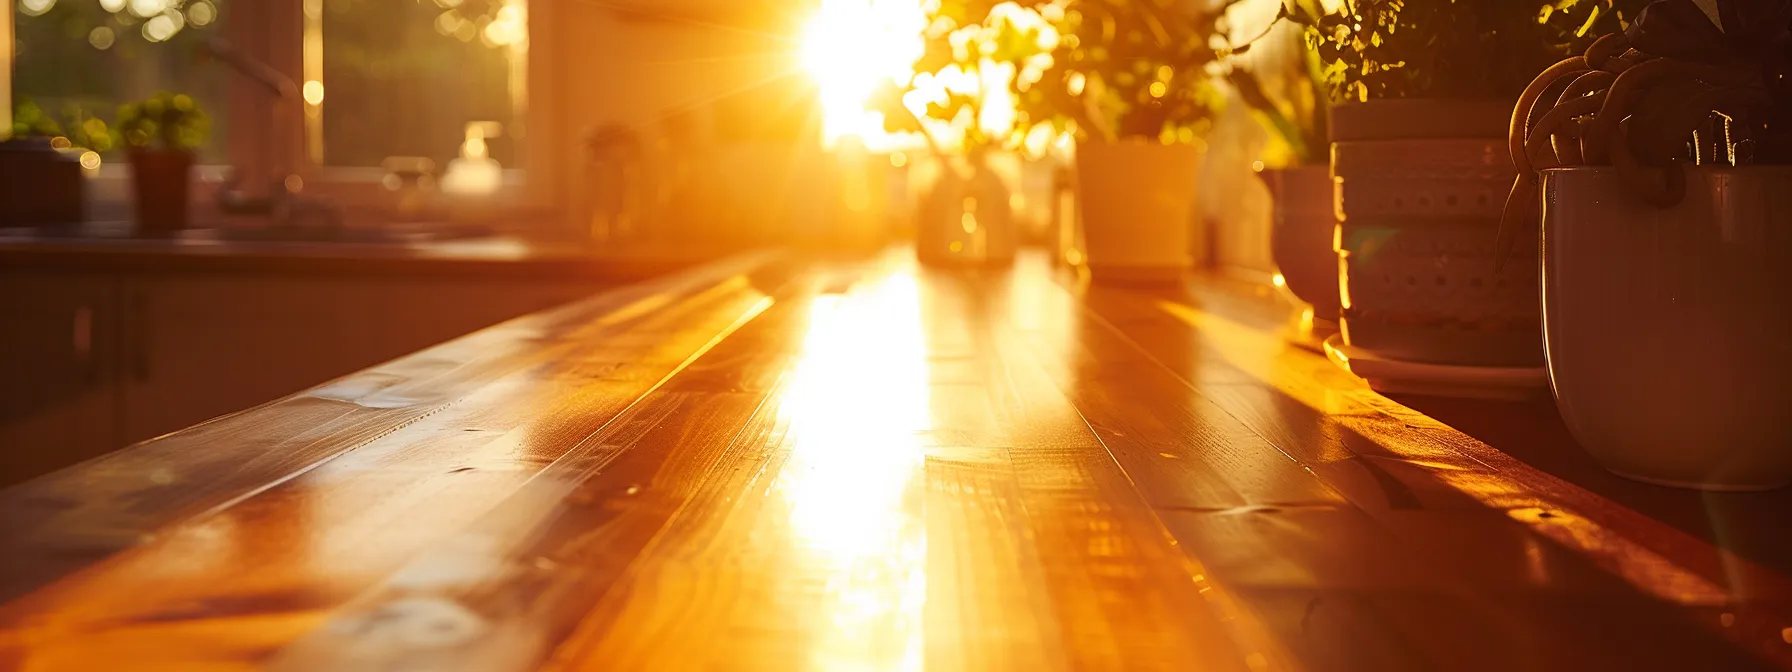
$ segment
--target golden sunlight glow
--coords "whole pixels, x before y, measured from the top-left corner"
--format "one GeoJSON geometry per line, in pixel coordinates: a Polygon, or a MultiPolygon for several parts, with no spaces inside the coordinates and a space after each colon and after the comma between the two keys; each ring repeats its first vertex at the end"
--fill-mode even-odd
{"type": "Polygon", "coordinates": [[[801,360],[780,413],[788,421],[793,442],[791,461],[776,489],[789,507],[790,523],[805,562],[817,563],[816,571],[827,577],[828,607],[810,663],[820,669],[870,669],[897,660],[902,669],[919,669],[923,661],[922,610],[926,593],[926,538],[920,503],[924,486],[924,451],[919,432],[930,427],[928,376],[917,283],[913,274],[898,273],[844,297],[825,297],[815,305],[801,360]]]}
{"type": "Polygon", "coordinates": [[[324,96],[324,87],[322,82],[317,80],[309,80],[304,83],[302,90],[302,94],[305,101],[309,104],[314,106],[319,105],[323,102],[324,96]]]}
{"type": "Polygon", "coordinates": [[[882,136],[881,117],[864,109],[867,99],[878,86],[889,80],[906,83],[912,75],[912,66],[923,51],[921,35],[927,20],[919,0],[823,0],[818,12],[804,27],[801,56],[804,67],[819,85],[824,117],[824,134],[830,140],[854,134],[867,139],[882,136]]]}

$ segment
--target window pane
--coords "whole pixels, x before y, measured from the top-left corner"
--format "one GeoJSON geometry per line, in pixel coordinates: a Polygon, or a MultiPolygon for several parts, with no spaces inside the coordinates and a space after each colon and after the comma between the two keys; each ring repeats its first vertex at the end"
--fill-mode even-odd
{"type": "MultiPolygon", "coordinates": [[[[229,74],[221,65],[204,62],[198,56],[197,43],[218,33],[229,0],[14,0],[15,67],[13,89],[15,107],[29,99],[78,143],[91,147],[92,142],[81,136],[79,118],[92,115],[111,125],[121,104],[141,101],[160,91],[189,94],[211,116],[211,134],[200,155],[208,163],[225,163],[229,74]]],[[[121,148],[109,152],[108,158],[121,155],[121,148]]]]}
{"type": "Polygon", "coordinates": [[[458,155],[469,122],[496,122],[500,131],[488,144],[492,157],[507,167],[515,167],[522,131],[520,110],[527,44],[524,0],[324,0],[321,20],[311,24],[311,30],[321,30],[323,98],[322,109],[323,162],[335,166],[377,166],[390,156],[422,156],[442,164],[458,155]]]}

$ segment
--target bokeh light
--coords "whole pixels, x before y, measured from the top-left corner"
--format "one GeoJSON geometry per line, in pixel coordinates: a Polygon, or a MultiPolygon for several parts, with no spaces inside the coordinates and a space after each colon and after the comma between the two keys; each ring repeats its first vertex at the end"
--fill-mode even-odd
{"type": "Polygon", "coordinates": [[[105,50],[110,48],[116,42],[116,34],[110,27],[104,26],[99,26],[90,31],[88,38],[90,45],[99,50],[105,50]]]}
{"type": "Polygon", "coordinates": [[[152,42],[163,42],[174,35],[173,21],[164,16],[158,15],[143,24],[142,33],[145,39],[152,42]]]}
{"type": "Polygon", "coordinates": [[[202,0],[189,6],[186,10],[188,21],[195,26],[206,26],[216,19],[217,13],[215,5],[202,0]]]}
{"type": "Polygon", "coordinates": [[[490,47],[501,47],[520,46],[527,41],[527,15],[523,6],[514,2],[508,2],[495,13],[490,23],[486,24],[481,36],[484,43],[490,47]]]}
{"type": "Polygon", "coordinates": [[[302,94],[305,101],[312,106],[321,105],[324,99],[324,86],[322,82],[317,80],[309,80],[304,83],[302,89],[302,94]]]}
{"type": "Polygon", "coordinates": [[[168,0],[128,0],[126,6],[131,14],[140,18],[147,18],[159,15],[168,8],[168,0]]]}
{"type": "Polygon", "coordinates": [[[39,16],[49,11],[56,4],[56,0],[20,0],[19,5],[19,11],[28,16],[39,16]]]}

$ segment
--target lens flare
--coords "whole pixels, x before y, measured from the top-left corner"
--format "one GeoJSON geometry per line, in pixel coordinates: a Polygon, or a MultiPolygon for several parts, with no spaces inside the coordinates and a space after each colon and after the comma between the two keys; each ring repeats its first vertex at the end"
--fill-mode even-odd
{"type": "Polygon", "coordinates": [[[873,90],[887,81],[907,82],[924,47],[921,37],[927,20],[919,0],[823,0],[818,12],[805,26],[801,50],[801,63],[819,87],[824,117],[824,132],[830,140],[849,135],[865,137],[881,134],[881,120],[864,108],[873,90]]]}

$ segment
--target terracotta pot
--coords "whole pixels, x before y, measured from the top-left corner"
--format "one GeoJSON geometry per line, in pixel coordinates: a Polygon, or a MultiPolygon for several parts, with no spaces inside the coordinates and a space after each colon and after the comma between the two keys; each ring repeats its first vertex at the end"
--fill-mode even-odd
{"type": "Polygon", "coordinates": [[[1095,279],[1126,281],[1178,281],[1191,266],[1196,186],[1203,151],[1197,144],[1166,144],[1130,139],[1115,143],[1079,143],[1076,157],[1078,186],[1086,263],[1095,279]]]}
{"type": "Polygon", "coordinates": [[[1395,100],[1341,105],[1332,108],[1333,157],[1341,266],[1342,331],[1346,344],[1391,359],[1408,362],[1467,366],[1540,367],[1543,360],[1534,244],[1522,246],[1508,259],[1502,273],[1495,273],[1495,242],[1504,199],[1516,172],[1507,154],[1505,134],[1509,102],[1395,100]]]}
{"type": "Polygon", "coordinates": [[[1000,265],[1012,262],[1016,253],[1018,234],[1010,204],[1010,192],[997,175],[981,163],[966,160],[948,163],[934,184],[923,196],[916,224],[917,256],[922,263],[933,265],[1000,265]]]}
{"type": "Polygon", "coordinates": [[[191,185],[191,171],[195,161],[194,153],[185,150],[133,149],[129,152],[133,170],[133,188],[136,201],[137,232],[149,235],[168,234],[188,228],[191,185]]]}
{"type": "Polygon", "coordinates": [[[1792,230],[1785,217],[1792,209],[1792,166],[1732,168],[1688,167],[1686,199],[1676,206],[1662,210],[1637,201],[1611,168],[1552,169],[1544,172],[1543,297],[1550,380],[1564,420],[1578,441],[1610,470],[1624,476],[1653,483],[1717,490],[1763,490],[1792,482],[1792,424],[1785,419],[1792,402],[1792,306],[1785,270],[1792,255],[1792,230]]]}
{"type": "Polygon", "coordinates": [[[1335,322],[1340,314],[1338,257],[1334,247],[1337,223],[1333,205],[1333,185],[1328,166],[1304,166],[1263,172],[1273,198],[1275,211],[1271,235],[1272,258],[1288,289],[1299,300],[1312,306],[1315,318],[1335,322]]]}

